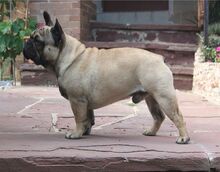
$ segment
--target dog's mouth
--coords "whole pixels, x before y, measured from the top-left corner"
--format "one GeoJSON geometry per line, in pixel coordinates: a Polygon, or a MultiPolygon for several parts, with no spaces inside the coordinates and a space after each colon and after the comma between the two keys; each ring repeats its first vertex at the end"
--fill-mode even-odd
{"type": "Polygon", "coordinates": [[[43,56],[43,52],[42,54],[45,44],[44,46],[44,42],[37,41],[33,41],[35,40],[31,38],[25,42],[23,50],[23,54],[26,59],[30,59],[37,65],[43,65],[44,67],[48,64],[47,63],[44,59],[43,56]]]}

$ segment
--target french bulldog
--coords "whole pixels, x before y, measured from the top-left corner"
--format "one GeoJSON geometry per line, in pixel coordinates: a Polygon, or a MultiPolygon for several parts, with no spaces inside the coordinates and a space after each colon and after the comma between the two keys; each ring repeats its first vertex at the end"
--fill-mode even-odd
{"type": "Polygon", "coordinates": [[[25,44],[23,51],[24,57],[32,60],[36,65],[41,65],[50,70],[56,75],[61,95],[70,101],[71,107],[75,117],[76,129],[66,132],[66,138],[71,139],[76,139],[80,138],[84,135],[89,135],[94,124],[94,114],[93,110],[113,103],[131,96],[134,103],[138,103],[144,99],[150,111],[154,121],[153,126],[148,130],[144,131],[143,135],[150,136],[155,136],[166,116],[173,122],[179,131],[179,135],[176,141],[179,144],[187,144],[190,140],[183,117],[179,109],[176,96],[176,92],[174,88],[172,72],[165,63],[162,56],[145,50],[134,48],[120,48],[106,49],[88,48],[82,43],[64,32],[58,20],[53,24],[50,15],[46,12],[43,13],[46,25],[41,28],[36,29],[31,35],[29,40],[25,44]]]}

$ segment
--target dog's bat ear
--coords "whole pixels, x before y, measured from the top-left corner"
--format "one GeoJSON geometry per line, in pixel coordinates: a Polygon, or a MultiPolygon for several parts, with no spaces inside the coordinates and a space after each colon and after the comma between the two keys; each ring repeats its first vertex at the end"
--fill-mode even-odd
{"type": "Polygon", "coordinates": [[[47,26],[53,26],[53,23],[49,14],[47,11],[44,11],[43,14],[45,22],[47,26]]]}
{"type": "Polygon", "coordinates": [[[61,46],[64,45],[65,37],[65,35],[61,26],[58,20],[59,19],[56,19],[56,23],[55,23],[54,27],[51,28],[51,32],[55,43],[55,46],[59,47],[63,47],[61,46]]]}

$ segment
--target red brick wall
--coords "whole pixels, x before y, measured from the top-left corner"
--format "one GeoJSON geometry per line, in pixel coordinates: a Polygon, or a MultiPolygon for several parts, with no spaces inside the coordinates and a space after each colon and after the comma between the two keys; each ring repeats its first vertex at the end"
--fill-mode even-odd
{"type": "Polygon", "coordinates": [[[95,3],[91,0],[83,0],[82,2],[81,0],[80,8],[81,6],[80,11],[81,12],[80,19],[81,30],[80,39],[83,40],[92,40],[90,24],[90,22],[88,21],[92,20],[96,20],[96,7],[95,3]]]}
{"type": "Polygon", "coordinates": [[[81,0],[83,1],[77,0],[30,0],[29,8],[29,12],[30,16],[35,17],[39,23],[44,23],[43,17],[42,14],[44,10],[48,11],[54,21],[57,17],[62,26],[65,32],[73,36],[78,39],[84,40],[88,40],[91,34],[90,33],[89,20],[93,18],[94,20],[95,18],[95,4],[90,0],[81,0]]]}

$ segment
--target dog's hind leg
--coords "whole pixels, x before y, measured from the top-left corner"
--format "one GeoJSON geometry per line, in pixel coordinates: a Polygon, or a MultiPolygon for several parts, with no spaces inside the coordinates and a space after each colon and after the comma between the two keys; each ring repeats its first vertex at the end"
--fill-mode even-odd
{"type": "Polygon", "coordinates": [[[162,110],[170,119],[175,125],[179,131],[179,136],[176,141],[176,143],[181,144],[186,144],[189,142],[190,138],[189,138],[185,123],[182,115],[179,109],[177,100],[176,96],[175,91],[174,89],[170,89],[166,91],[157,91],[154,95],[155,99],[158,103],[162,110]]]}
{"type": "Polygon", "coordinates": [[[154,120],[154,122],[152,128],[150,130],[146,130],[143,134],[147,136],[155,136],[161,125],[165,118],[165,116],[161,109],[160,108],[159,104],[156,101],[151,95],[147,95],[149,96],[146,96],[145,100],[148,106],[150,112],[154,120]]]}

